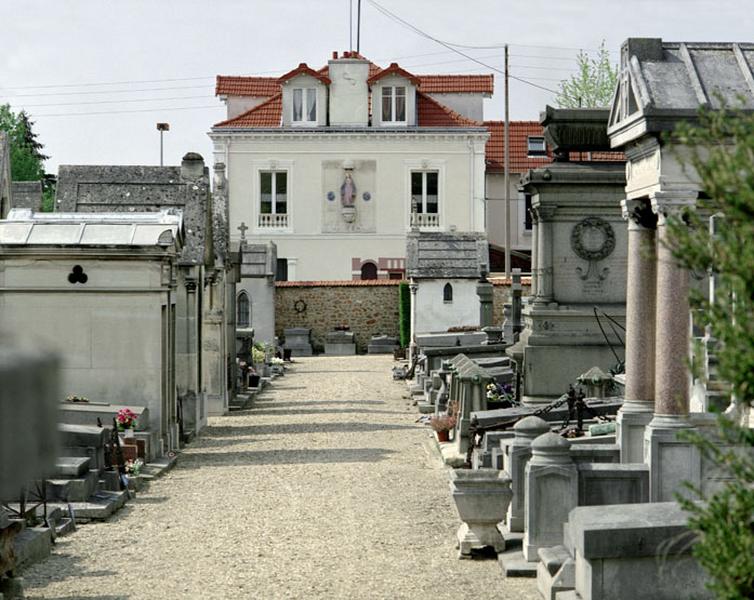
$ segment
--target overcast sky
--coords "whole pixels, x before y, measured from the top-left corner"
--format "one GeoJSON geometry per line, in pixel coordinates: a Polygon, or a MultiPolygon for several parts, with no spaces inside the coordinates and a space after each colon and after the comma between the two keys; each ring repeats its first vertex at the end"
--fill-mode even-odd
{"type": "MultiPolygon", "coordinates": [[[[10,102],[14,110],[27,109],[50,159],[46,169],[56,173],[58,164],[159,164],[159,137],[154,123],[167,120],[172,128],[165,136],[165,163],[176,165],[187,151],[198,151],[210,162],[212,148],[206,133],[224,115],[223,104],[213,96],[215,74],[248,74],[279,75],[305,61],[315,68],[325,64],[332,51],[349,49],[349,0],[17,0],[0,0],[0,102],[10,102]]],[[[559,80],[572,74],[578,48],[593,52],[604,38],[616,63],[620,44],[626,37],[658,37],[674,41],[754,41],[754,11],[751,0],[383,0],[376,2],[437,39],[476,47],[510,43],[511,74],[543,87],[557,89],[559,80]]],[[[394,60],[415,73],[475,73],[491,71],[385,17],[367,0],[362,0],[361,53],[382,66],[394,60]]],[[[511,81],[511,119],[535,119],[554,94],[517,81],[511,81]]],[[[503,78],[496,76],[496,94],[485,104],[485,119],[503,118],[503,78]]],[[[503,69],[503,49],[462,50],[495,68],[503,69]]]]}

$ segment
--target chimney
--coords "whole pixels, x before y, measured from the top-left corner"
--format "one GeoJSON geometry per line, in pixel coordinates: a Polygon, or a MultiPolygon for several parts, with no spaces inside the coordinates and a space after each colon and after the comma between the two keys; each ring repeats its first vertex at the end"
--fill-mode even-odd
{"type": "Polygon", "coordinates": [[[338,51],[333,51],[332,54],[332,58],[333,60],[337,60],[338,58],[338,51]]]}
{"type": "Polygon", "coordinates": [[[193,152],[189,152],[182,158],[181,169],[181,178],[187,180],[193,180],[201,178],[204,174],[204,162],[203,158],[200,154],[193,152]]]}
{"type": "Polygon", "coordinates": [[[328,62],[328,75],[331,80],[329,102],[330,127],[368,127],[368,99],[369,91],[367,82],[369,75],[369,61],[356,57],[354,53],[345,51],[340,59],[333,59],[328,62]]]}

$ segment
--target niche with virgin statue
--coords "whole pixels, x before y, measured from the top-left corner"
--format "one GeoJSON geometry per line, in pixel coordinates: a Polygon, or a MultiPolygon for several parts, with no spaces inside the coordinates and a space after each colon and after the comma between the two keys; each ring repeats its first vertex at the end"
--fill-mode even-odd
{"type": "Polygon", "coordinates": [[[332,160],[322,162],[323,178],[322,232],[367,233],[375,231],[375,217],[374,200],[372,196],[375,181],[376,165],[375,161],[332,160]]]}

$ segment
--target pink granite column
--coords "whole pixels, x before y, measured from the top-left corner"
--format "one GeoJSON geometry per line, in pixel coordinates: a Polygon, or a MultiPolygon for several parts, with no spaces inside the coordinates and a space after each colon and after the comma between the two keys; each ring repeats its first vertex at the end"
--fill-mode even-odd
{"type": "Polygon", "coordinates": [[[655,359],[655,396],[654,415],[645,431],[645,456],[650,472],[650,502],[672,501],[686,482],[696,485],[701,485],[701,459],[696,446],[678,437],[678,431],[692,427],[689,418],[689,392],[690,384],[688,358],[689,354],[689,274],[673,256],[668,244],[669,236],[667,221],[671,215],[680,215],[682,209],[694,204],[697,193],[690,191],[656,192],[652,197],[652,209],[658,216],[657,257],[657,289],[655,359]]]}
{"type": "Polygon", "coordinates": [[[655,369],[656,374],[655,389],[655,416],[671,416],[685,420],[689,412],[689,368],[688,364],[689,348],[689,276],[687,270],[679,266],[667,245],[668,239],[668,232],[665,215],[660,214],[658,225],[657,284],[656,354],[655,369]]]}
{"type": "Polygon", "coordinates": [[[644,458],[644,431],[654,412],[655,382],[655,329],[656,307],[656,219],[648,199],[638,200],[625,200],[621,203],[624,218],[628,220],[628,258],[626,304],[625,402],[618,415],[618,440],[621,450],[621,463],[641,463],[644,458]]]}

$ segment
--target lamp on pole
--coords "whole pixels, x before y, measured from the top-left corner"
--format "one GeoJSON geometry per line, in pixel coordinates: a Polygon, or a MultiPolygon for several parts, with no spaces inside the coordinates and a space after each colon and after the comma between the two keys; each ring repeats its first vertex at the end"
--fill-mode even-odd
{"type": "Polygon", "coordinates": [[[156,128],[160,133],[160,166],[163,167],[163,135],[165,131],[169,131],[170,129],[169,123],[163,122],[159,122],[156,124],[156,128]]]}

